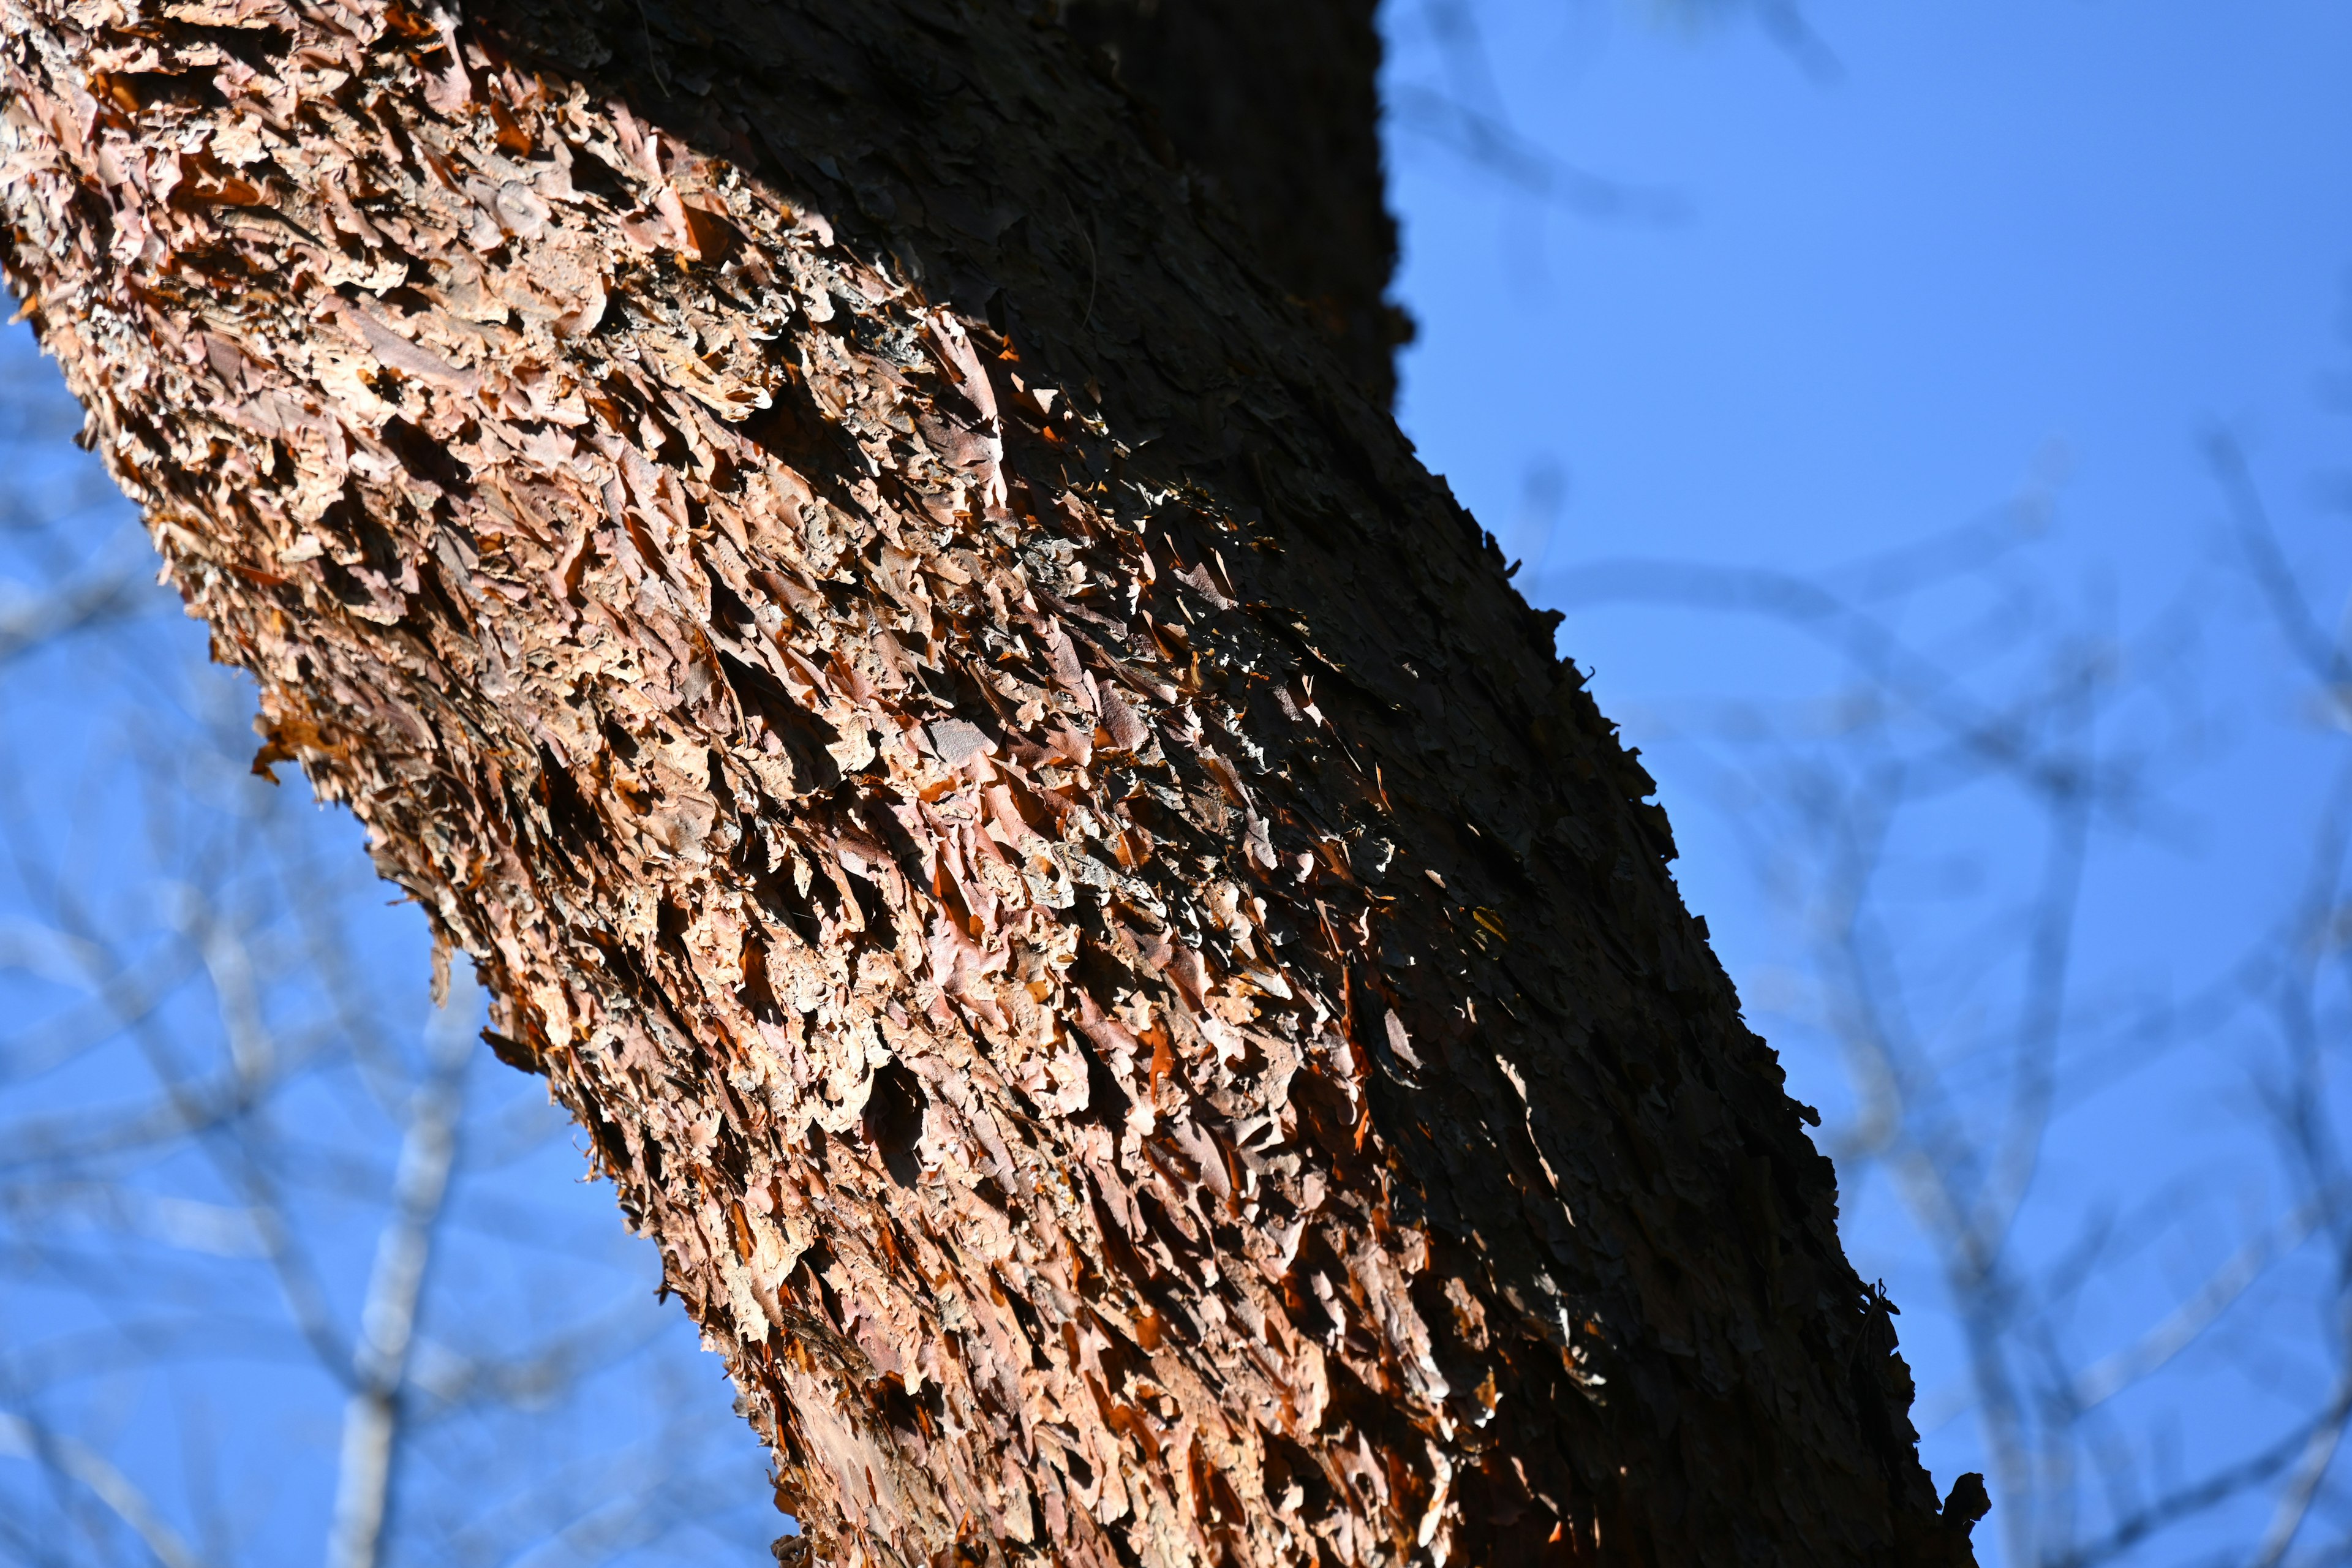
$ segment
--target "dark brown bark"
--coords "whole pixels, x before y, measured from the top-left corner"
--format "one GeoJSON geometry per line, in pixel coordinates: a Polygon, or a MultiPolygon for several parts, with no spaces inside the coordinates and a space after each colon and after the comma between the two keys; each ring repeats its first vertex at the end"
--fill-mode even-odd
{"type": "Polygon", "coordinates": [[[549,1076],[734,1378],[824,1562],[908,1563],[1967,1562],[1966,1508],[1939,1510],[1916,1459],[1890,1322],[1838,1249],[1832,1177],[1664,868],[1672,849],[1649,783],[1503,577],[1498,556],[1229,219],[1056,28],[950,0],[479,6],[464,27],[380,0],[5,0],[9,274],[221,656],[256,673],[268,744],[369,824],[377,858],[495,989],[499,1054],[549,1076]]]}
{"type": "Polygon", "coordinates": [[[1164,132],[1170,151],[1206,175],[1251,239],[1253,258],[1332,341],[1367,397],[1386,406],[1394,392],[1394,349],[1411,337],[1410,319],[1385,297],[1396,257],[1396,230],[1385,201],[1376,79],[1381,54],[1373,0],[1301,0],[1276,5],[1252,0],[1077,0],[1064,10],[1065,23],[1076,38],[1106,52],[1118,79],[1150,105],[1144,133],[1164,132]]]}

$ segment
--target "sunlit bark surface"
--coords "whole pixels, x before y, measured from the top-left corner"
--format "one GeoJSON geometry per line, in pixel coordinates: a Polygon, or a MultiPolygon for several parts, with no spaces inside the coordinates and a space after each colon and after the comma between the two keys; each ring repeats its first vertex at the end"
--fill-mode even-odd
{"type": "Polygon", "coordinates": [[[1664,870],[1671,846],[1650,789],[1477,529],[1395,432],[1360,342],[1318,312],[1228,201],[1154,146],[1129,95],[1053,24],[1013,7],[938,2],[489,5],[458,19],[372,0],[5,0],[9,275],[218,652],[258,679],[268,744],[369,824],[378,859],[494,989],[497,1048],[571,1105],[776,1455],[780,1496],[829,1563],[1964,1563],[1966,1506],[1939,1511],[1916,1456],[1891,1324],[1839,1251],[1832,1177],[1664,870]]]}

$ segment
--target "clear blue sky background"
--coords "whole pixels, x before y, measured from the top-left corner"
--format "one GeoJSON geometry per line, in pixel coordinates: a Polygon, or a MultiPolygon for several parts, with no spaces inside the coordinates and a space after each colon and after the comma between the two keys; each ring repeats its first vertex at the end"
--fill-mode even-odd
{"type": "MultiPolygon", "coordinates": [[[[1687,12],[1570,0],[1484,0],[1473,7],[1492,82],[1477,101],[1559,163],[1673,199],[1672,222],[1594,219],[1488,172],[1400,116],[1390,160],[1406,247],[1399,290],[1422,326],[1404,360],[1403,423],[1428,461],[1501,539],[1536,604],[1591,561],[1633,555],[1818,572],[2033,498],[2053,527],[2031,559],[2058,600],[2138,626],[2185,595],[2199,639],[2181,676],[2210,721],[2193,763],[2163,778],[2163,841],[2101,839],[2081,929],[2084,973],[2133,996],[2188,986],[2240,953],[2304,868],[2329,748],[2221,536],[2222,503],[2199,444],[2217,427],[2241,439],[2308,591],[2331,624],[2352,581],[2342,477],[2352,458],[2342,386],[2352,365],[2352,10],[2339,5],[1824,0],[1804,13],[1834,68],[1799,58],[1743,10],[1685,26],[1687,12]]],[[[1803,1096],[1833,1110],[1850,1103],[1836,1060],[1768,1005],[1793,942],[1675,723],[1696,696],[1780,700],[1824,689],[1831,665],[1787,632],[1719,615],[1593,606],[1572,613],[1560,639],[1658,774],[1685,853],[1679,877],[1803,1096]]],[[[2209,1207],[2277,1202],[2272,1162],[2243,1115],[2263,1047],[2252,1034],[2223,1033],[2082,1104],[2049,1176],[2060,1198],[2030,1239],[2046,1250],[2084,1208],[2180,1184],[2209,1207]]],[[[1936,1278],[1885,1194],[1847,1181],[1848,1237],[1859,1267],[1894,1286],[1939,1480],[1984,1462],[1936,1278]]],[[[2250,1438],[2277,1409],[2209,1367],[2131,1419],[2188,1426],[2189,1461],[2250,1438]]],[[[2135,1287],[2083,1324],[2086,1343],[2144,1328],[2226,1241],[2221,1226],[2144,1261],[2135,1287]]],[[[1393,100],[1475,81],[1443,68],[1444,5],[1389,0],[1393,100]]],[[[2007,806],[1958,801],[1934,829],[1984,853],[1999,891],[2007,806]]],[[[1944,942],[1954,916],[1921,902],[1913,940],[1944,942]]],[[[2217,1522],[2248,1543],[2262,1513],[2217,1522]]]]}

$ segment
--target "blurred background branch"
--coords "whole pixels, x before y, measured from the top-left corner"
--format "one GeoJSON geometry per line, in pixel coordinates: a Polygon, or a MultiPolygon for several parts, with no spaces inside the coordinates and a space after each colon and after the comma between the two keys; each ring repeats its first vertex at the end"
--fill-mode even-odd
{"type": "MultiPolygon", "coordinates": [[[[2352,1231],[2343,1058],[2352,1040],[2352,652],[2340,618],[2352,481],[2302,489],[2275,398],[2305,362],[2256,340],[2318,338],[2292,279],[2352,255],[2335,202],[2352,128],[2292,120],[2340,101],[2341,26],[2306,16],[1991,7],[1895,12],[1775,0],[1389,0],[1389,148],[1409,246],[1401,293],[1427,329],[1405,367],[1405,426],[1515,553],[1531,602],[1569,611],[1561,648],[1600,664],[1604,705],[1646,751],[1692,858],[1684,871],[1761,1030],[1822,1109],[1853,1256],[1891,1276],[1928,1449],[1943,1476],[1983,1466],[1997,1494],[1979,1558],[2023,1568],[2140,1563],[2320,1564],[2352,1557],[2342,1437],[2352,1413],[2352,1231]],[[1907,518],[1959,515],[1985,460],[2059,429],[2105,462],[2110,489],[2067,492],[2063,463],[2040,458],[2015,500],[1924,535],[1907,518]],[[1487,216],[1532,235],[1547,266],[1496,272],[1487,216]],[[2157,433],[2127,447],[2108,406],[2157,433]],[[2269,416],[2187,433],[2242,404],[2269,416]]],[[[250,776],[249,696],[204,662],[124,505],[68,443],[79,417],[18,331],[0,342],[0,1563],[509,1563],[761,1561],[770,1526],[758,1453],[725,1392],[534,1082],[472,1058],[469,998],[430,1008],[422,921],[384,905],[349,821],[250,776]]],[[[2352,409],[2342,374],[2284,395],[2352,409]]]]}
{"type": "Polygon", "coordinates": [[[2336,11],[1868,6],[1838,0],[1391,0],[1391,149],[1406,240],[1400,293],[1423,329],[1401,374],[1403,427],[1496,537],[1531,604],[1566,612],[1559,640],[1650,767],[1685,850],[1683,886],[1799,1096],[1821,1103],[1849,1254],[1898,1301],[1925,1455],[1941,1480],[1985,1470],[1996,1504],[1975,1542],[1988,1564],[2330,1563],[2352,1555],[2352,1492],[2342,1481],[2352,1302],[2345,1140],[2352,698],[2343,350],[2325,331],[2331,308],[2352,344],[2352,209],[2318,195],[2343,188],[2352,118],[2339,79],[2352,28],[2336,11]],[[1971,513],[2021,454],[2032,458],[2008,502],[1971,513]]]}
{"type": "Polygon", "coordinates": [[[205,661],[202,633],[161,587],[133,512],[66,439],[79,414],[18,328],[0,342],[0,1563],[152,1563],[190,1568],[317,1559],[339,1565],[762,1561],[774,1527],[759,1448],[682,1316],[656,1300],[652,1251],[626,1236],[540,1084],[480,1059],[481,996],[465,977],[433,1008],[423,921],[387,903],[350,821],[251,773],[250,694],[205,661]]]}
{"type": "MultiPolygon", "coordinates": [[[[2082,973],[2085,886],[2102,855],[2145,838],[2179,842],[2195,816],[2179,785],[2215,742],[2216,721],[2198,701],[2200,630],[2215,610],[2202,580],[2126,634],[2100,593],[2065,604],[2036,566],[2032,506],[1819,574],[1633,559],[1571,564],[1551,575],[1545,597],[1569,611],[1668,606],[1719,622],[1707,635],[1738,664],[1738,616],[1783,626],[1834,655],[1831,685],[1793,696],[1664,702],[1625,716],[1664,778],[1694,782],[1745,849],[1765,915],[1797,943],[1796,963],[1747,990],[1783,1051],[1829,1047],[1843,1065],[1849,1100],[1823,1131],[1850,1195],[1884,1173],[1937,1273],[1960,1342],[1963,1389],[1928,1390],[1923,1410],[1973,1411],[1992,1468],[2006,1563],[2087,1565],[2184,1544],[2168,1532],[2236,1502],[2269,1500],[2242,1560],[2275,1565],[2312,1525],[2352,1407],[2352,1212],[2343,1156],[2347,832],[2352,832],[2352,758],[2336,719],[2352,651],[2321,629],[2236,441],[2215,436],[2207,446],[2238,571],[2281,658],[2315,686],[2339,754],[2287,907],[2181,994],[2082,973]],[[2232,1216],[2238,1237],[2207,1271],[2163,1289],[2143,1261],[2205,1207],[2194,1179],[2118,1213],[2068,1156],[2098,1118],[2125,1114],[2151,1079],[2183,1085],[2185,1053],[2217,1046],[2243,1076],[2242,1122],[2286,1176],[2282,1187],[2232,1216]],[[2188,1378],[2208,1378],[2253,1342],[2338,1370],[2304,1381],[2237,1453],[2200,1473],[2162,1476],[2147,1416],[2188,1378]],[[2083,1321],[2090,1296],[2108,1300],[2095,1328],[2083,1321]]],[[[2298,1560],[2333,1561],[2352,1551],[2352,1536],[2333,1518],[2327,1541],[2298,1560]]]]}

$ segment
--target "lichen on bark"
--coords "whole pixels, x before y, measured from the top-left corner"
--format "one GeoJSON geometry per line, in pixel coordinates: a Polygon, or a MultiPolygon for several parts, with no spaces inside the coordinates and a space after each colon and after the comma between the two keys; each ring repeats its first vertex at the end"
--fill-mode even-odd
{"type": "Polygon", "coordinates": [[[775,1452],[779,1493],[827,1563],[1966,1562],[1965,1510],[1943,1521],[1916,1458],[1892,1330],[1838,1249],[1832,1177],[1664,868],[1672,846],[1651,789],[1475,523],[1414,461],[1348,345],[1290,297],[1225,205],[1139,129],[1132,101],[1045,20],[977,3],[478,5],[461,16],[377,0],[5,0],[8,273],[218,653],[258,681],[266,745],[367,823],[377,861],[491,984],[499,1054],[550,1079],[775,1452]]]}

